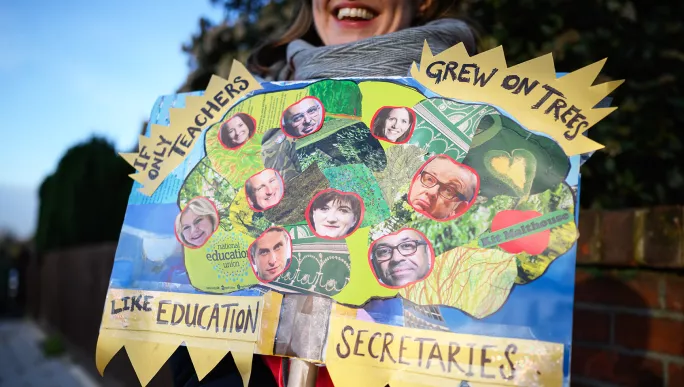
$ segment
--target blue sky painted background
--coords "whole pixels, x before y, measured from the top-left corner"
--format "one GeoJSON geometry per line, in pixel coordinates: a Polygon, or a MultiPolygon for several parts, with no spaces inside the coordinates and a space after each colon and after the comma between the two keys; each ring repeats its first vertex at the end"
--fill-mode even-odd
{"type": "Polygon", "coordinates": [[[217,22],[222,16],[222,10],[211,6],[209,0],[159,0],[102,2],[89,0],[41,1],[0,1],[0,130],[3,150],[0,154],[0,230],[10,228],[22,237],[30,236],[35,226],[37,207],[37,189],[44,178],[51,173],[66,150],[94,134],[106,137],[121,151],[128,151],[137,144],[137,136],[157,97],[175,92],[189,72],[188,58],[180,49],[199,30],[198,21],[201,15],[217,22]]]}

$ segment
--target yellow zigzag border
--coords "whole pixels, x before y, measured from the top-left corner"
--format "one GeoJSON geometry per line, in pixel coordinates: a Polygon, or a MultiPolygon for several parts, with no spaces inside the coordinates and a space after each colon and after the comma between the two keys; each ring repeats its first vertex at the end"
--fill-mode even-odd
{"type": "Polygon", "coordinates": [[[426,40],[419,66],[414,62],[411,68],[411,76],[428,89],[442,96],[468,102],[479,102],[494,105],[513,115],[523,126],[532,131],[548,134],[562,147],[568,156],[591,152],[604,147],[582,134],[618,108],[594,108],[598,103],[625,81],[621,80],[592,85],[607,60],[601,60],[557,79],[552,54],[545,55],[508,68],[502,45],[470,57],[463,42],[434,56],[426,40]],[[556,109],[547,110],[557,99],[558,113],[555,117],[556,109]],[[544,101],[538,109],[532,106],[544,101]],[[562,97],[554,93],[551,89],[556,90],[562,97]],[[551,92],[547,99],[542,99],[551,92]]]}
{"type": "Polygon", "coordinates": [[[185,108],[170,108],[170,127],[152,124],[149,136],[140,135],[138,153],[119,153],[128,163],[136,169],[136,173],[128,175],[134,180],[144,186],[138,190],[145,195],[151,196],[168,175],[172,171],[181,164],[197,143],[197,139],[203,131],[219,121],[232,106],[253,91],[263,88],[239,61],[234,61],[232,65],[229,80],[213,75],[203,96],[187,96],[185,108]]]}
{"type": "MultiPolygon", "coordinates": [[[[180,345],[186,345],[195,370],[200,381],[230,352],[243,379],[244,385],[248,385],[251,372],[253,354],[272,355],[283,295],[275,292],[269,292],[259,298],[263,303],[263,311],[260,316],[257,341],[243,341],[205,335],[202,337],[183,334],[181,329],[176,333],[158,331],[149,316],[134,312],[128,316],[133,319],[131,323],[119,321],[108,313],[107,308],[110,301],[127,295],[161,293],[114,289],[109,292],[97,343],[95,361],[98,370],[102,376],[110,360],[124,347],[142,387],[146,386],[180,345]]],[[[214,300],[221,296],[184,294],[184,300],[190,304],[206,302],[208,297],[214,300]]]]}

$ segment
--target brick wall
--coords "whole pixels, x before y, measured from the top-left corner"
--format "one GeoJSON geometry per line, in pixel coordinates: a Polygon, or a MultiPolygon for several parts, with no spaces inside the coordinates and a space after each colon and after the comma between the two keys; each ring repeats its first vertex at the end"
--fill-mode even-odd
{"type": "Polygon", "coordinates": [[[653,386],[684,387],[684,269],[684,249],[683,206],[643,210],[631,210],[608,212],[582,211],[580,215],[580,238],[578,249],[573,336],[572,386],[653,386]]]}

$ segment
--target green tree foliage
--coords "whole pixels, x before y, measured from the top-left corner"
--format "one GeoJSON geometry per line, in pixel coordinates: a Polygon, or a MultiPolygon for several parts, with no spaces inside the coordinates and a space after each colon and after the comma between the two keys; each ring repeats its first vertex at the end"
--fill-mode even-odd
{"type": "Polygon", "coordinates": [[[235,59],[244,64],[251,51],[255,47],[266,37],[286,26],[283,20],[288,20],[292,14],[295,2],[291,0],[210,0],[213,4],[223,7],[225,11],[225,19],[217,25],[204,18],[199,20],[199,32],[192,37],[190,43],[183,46],[183,51],[189,55],[190,73],[180,91],[193,91],[205,89],[212,75],[217,75],[225,78],[229,76],[231,63],[235,59]]]}
{"type": "Polygon", "coordinates": [[[59,163],[55,172],[44,180],[39,191],[40,203],[38,225],[35,238],[37,251],[44,252],[50,250],[106,241],[117,241],[125,214],[127,201],[132,188],[132,179],[127,175],[134,171],[116,152],[112,144],[104,139],[94,137],[89,140],[75,146],[68,150],[59,163]]]}
{"type": "MultiPolygon", "coordinates": [[[[628,0],[551,0],[544,2],[528,0],[464,0],[459,7],[479,31],[481,51],[503,44],[509,66],[552,52],[559,72],[573,71],[600,60],[609,58],[597,83],[623,78],[627,81],[611,95],[619,109],[589,131],[591,137],[604,145],[581,170],[583,174],[581,201],[583,207],[618,208],[676,203],[684,196],[684,167],[678,157],[683,147],[684,101],[682,82],[684,75],[684,51],[680,48],[684,37],[684,2],[635,2],[628,0]]],[[[200,31],[185,48],[191,59],[191,72],[182,91],[205,89],[212,73],[226,78],[233,58],[245,63],[248,54],[262,39],[277,30],[282,30],[296,0],[209,0],[226,10],[226,20],[215,26],[204,20],[200,21],[200,31]]]]}

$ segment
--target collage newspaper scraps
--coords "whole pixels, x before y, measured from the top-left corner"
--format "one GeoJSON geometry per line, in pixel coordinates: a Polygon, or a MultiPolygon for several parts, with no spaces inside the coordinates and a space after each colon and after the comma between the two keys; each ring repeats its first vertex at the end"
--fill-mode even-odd
{"type": "Polygon", "coordinates": [[[618,84],[592,85],[601,64],[557,77],[550,56],[507,68],[500,48],[470,58],[461,44],[433,57],[427,45],[420,65],[411,68],[411,77],[335,79],[260,84],[236,61],[228,81],[215,76],[205,91],[160,97],[153,108],[147,135],[141,137],[139,152],[122,155],[136,170],[106,299],[96,358],[100,372],[124,346],[142,385],[147,384],[177,347],[185,344],[201,379],[230,351],[247,385],[253,354],[289,357],[326,365],[336,385],[382,386],[387,385],[568,386],[581,157],[601,147],[583,133],[614,109],[594,107],[618,84]]]}

